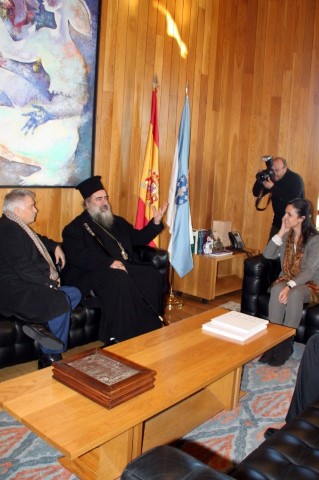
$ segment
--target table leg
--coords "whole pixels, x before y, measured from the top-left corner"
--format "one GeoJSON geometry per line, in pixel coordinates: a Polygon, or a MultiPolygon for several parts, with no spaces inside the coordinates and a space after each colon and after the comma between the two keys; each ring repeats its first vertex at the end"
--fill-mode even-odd
{"type": "Polygon", "coordinates": [[[142,450],[142,435],[143,425],[140,424],[89,452],[76,459],[72,460],[66,457],[59,458],[60,463],[71,472],[76,475],[81,479],[86,480],[113,480],[119,477],[128,463],[134,458],[141,454],[142,450]]]}
{"type": "Polygon", "coordinates": [[[218,399],[223,403],[225,409],[230,410],[236,407],[238,403],[240,392],[240,388],[242,372],[242,367],[238,367],[238,368],[231,372],[209,386],[207,387],[211,392],[215,394],[218,399]]]}

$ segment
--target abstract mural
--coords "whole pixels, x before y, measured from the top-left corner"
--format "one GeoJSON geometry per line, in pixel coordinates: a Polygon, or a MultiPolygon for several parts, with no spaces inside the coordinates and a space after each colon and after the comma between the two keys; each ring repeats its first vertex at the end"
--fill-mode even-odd
{"type": "Polygon", "coordinates": [[[93,169],[94,143],[94,117],[99,7],[99,0],[0,0],[0,186],[56,186],[63,187],[74,186],[90,175],[93,169]]]}

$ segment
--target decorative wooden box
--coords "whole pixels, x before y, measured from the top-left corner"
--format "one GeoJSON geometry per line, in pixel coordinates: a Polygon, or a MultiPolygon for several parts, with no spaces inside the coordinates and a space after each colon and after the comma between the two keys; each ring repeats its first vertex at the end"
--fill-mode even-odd
{"type": "Polygon", "coordinates": [[[105,407],[110,409],[154,387],[154,384],[156,372],[126,359],[113,353],[99,349],[92,349],[85,352],[78,354],[66,359],[54,362],[53,367],[53,378],[72,388],[87,397],[105,407]]]}

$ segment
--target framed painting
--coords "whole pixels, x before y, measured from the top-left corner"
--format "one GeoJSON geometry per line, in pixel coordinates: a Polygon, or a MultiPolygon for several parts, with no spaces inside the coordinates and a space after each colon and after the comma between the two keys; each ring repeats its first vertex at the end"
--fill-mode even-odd
{"type": "Polygon", "coordinates": [[[92,175],[94,158],[94,130],[99,19],[100,15],[100,0],[9,0],[0,4],[0,186],[13,187],[71,187],[92,175]]]}

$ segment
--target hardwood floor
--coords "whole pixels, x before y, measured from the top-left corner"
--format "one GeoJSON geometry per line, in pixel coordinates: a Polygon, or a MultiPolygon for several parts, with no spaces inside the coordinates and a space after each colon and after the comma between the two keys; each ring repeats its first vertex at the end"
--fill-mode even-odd
{"type": "Polygon", "coordinates": [[[183,301],[183,307],[180,309],[174,308],[170,310],[166,308],[165,315],[165,319],[172,323],[176,322],[197,314],[204,311],[210,310],[230,301],[240,303],[241,299],[241,290],[217,297],[213,300],[209,301],[206,303],[202,302],[200,298],[199,298],[184,294],[180,297],[176,296],[175,299],[183,301]]]}
{"type": "MultiPolygon", "coordinates": [[[[182,309],[174,308],[170,309],[166,308],[165,315],[165,319],[172,323],[180,321],[198,313],[215,308],[224,303],[231,301],[238,303],[240,303],[241,297],[241,291],[237,291],[235,292],[217,297],[213,300],[204,303],[198,298],[190,296],[185,294],[181,297],[176,296],[175,298],[183,302],[182,309]]],[[[17,377],[36,370],[37,368],[37,361],[33,361],[1,369],[0,370],[0,380],[3,381],[8,379],[17,377]]],[[[83,346],[68,350],[63,356],[66,358],[94,347],[99,347],[103,344],[98,341],[83,346]]]]}

